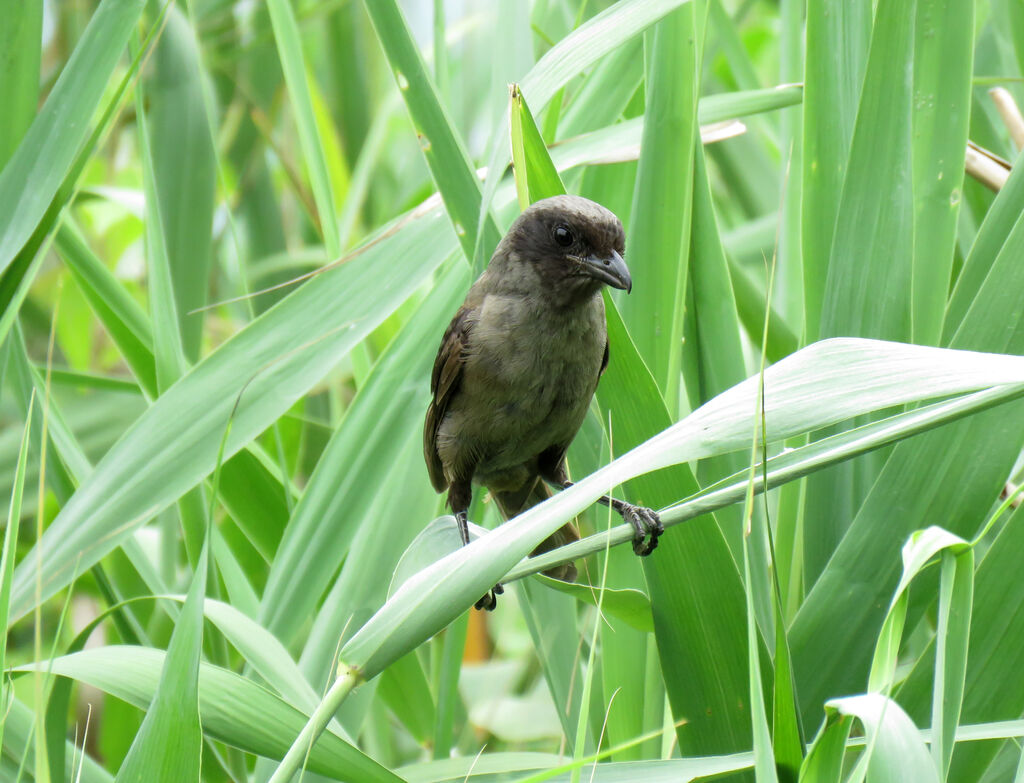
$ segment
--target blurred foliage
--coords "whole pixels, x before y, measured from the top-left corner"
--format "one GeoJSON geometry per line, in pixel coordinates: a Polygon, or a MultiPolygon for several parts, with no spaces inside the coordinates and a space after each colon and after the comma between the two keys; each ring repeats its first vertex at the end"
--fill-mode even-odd
{"type": "MultiPolygon", "coordinates": [[[[1017,157],[1011,131],[986,92],[995,83],[1023,101],[1024,15],[1017,0],[777,0],[266,0],[26,0],[6,4],[0,47],[0,496],[11,498],[0,597],[7,624],[0,780],[287,780],[289,749],[306,767],[305,780],[693,780],[1020,780],[1024,681],[1019,677],[1020,513],[1001,501],[1021,470],[1021,391],[1024,174],[1015,168],[998,194],[963,173],[968,138],[1007,161],[1017,157]],[[511,159],[521,192],[533,200],[565,189],[603,202],[623,219],[635,291],[607,296],[612,363],[568,459],[578,487],[461,552],[422,463],[420,434],[433,355],[450,316],[518,210],[511,159]],[[582,584],[572,588],[534,577],[513,581],[493,615],[465,610],[543,537],[576,513],[588,535],[615,525],[603,507],[584,508],[608,479],[676,524],[646,561],[592,538],[578,557],[582,584]],[[753,404],[731,387],[759,371],[764,353],[784,391],[768,390],[767,467],[773,488],[746,511],[738,502],[760,451],[753,404]],[[836,336],[936,346],[934,354],[880,343],[815,343],[836,336]],[[683,443],[694,410],[728,412],[683,443]],[[321,738],[310,750],[295,737],[319,709],[321,738]],[[730,485],[736,493],[697,510],[703,489],[730,485]]],[[[489,500],[479,497],[469,516],[486,528],[498,524],[489,500]]]]}

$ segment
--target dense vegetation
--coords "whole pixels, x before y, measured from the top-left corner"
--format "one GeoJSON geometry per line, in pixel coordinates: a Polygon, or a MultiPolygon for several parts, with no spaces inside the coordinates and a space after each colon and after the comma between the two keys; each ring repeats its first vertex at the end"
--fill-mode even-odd
{"type": "MultiPolygon", "coordinates": [[[[476,0],[472,2],[151,0],[8,3],[0,33],[0,494],[10,497],[0,579],[5,636],[0,780],[130,781],[304,781],[689,780],[714,775],[762,781],[1024,781],[1024,724],[1022,536],[1015,495],[1024,407],[1024,174],[1010,166],[1024,129],[1011,108],[1024,66],[1024,11],[1018,0],[619,0],[476,0]],[[564,190],[594,198],[623,218],[634,291],[606,296],[612,360],[569,460],[577,485],[462,548],[422,465],[421,428],[433,356],[447,321],[520,208],[564,190]],[[669,529],[651,558],[635,558],[620,520],[592,501],[608,490],[659,509],[669,529]],[[572,549],[522,561],[538,542],[577,514],[587,537],[572,549]],[[582,579],[572,587],[534,574],[575,557],[582,579]],[[508,587],[494,614],[466,611],[497,580],[508,587]],[[1005,120],[987,92],[1001,84],[1005,120]]],[[[469,518],[488,529],[498,516],[481,491],[469,518]]]]}

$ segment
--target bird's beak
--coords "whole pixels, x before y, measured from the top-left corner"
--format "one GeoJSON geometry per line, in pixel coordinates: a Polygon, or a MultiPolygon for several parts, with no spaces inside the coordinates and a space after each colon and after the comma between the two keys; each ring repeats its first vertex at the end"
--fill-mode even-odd
{"type": "Polygon", "coordinates": [[[618,252],[612,250],[609,256],[600,257],[593,255],[584,259],[584,265],[588,274],[597,279],[615,288],[628,291],[627,293],[631,291],[631,276],[624,260],[618,252]]]}

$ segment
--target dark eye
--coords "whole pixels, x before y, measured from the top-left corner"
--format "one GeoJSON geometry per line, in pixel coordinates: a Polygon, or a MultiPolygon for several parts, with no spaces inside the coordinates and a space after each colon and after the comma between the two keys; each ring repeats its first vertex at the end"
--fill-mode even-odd
{"type": "Polygon", "coordinates": [[[572,231],[565,224],[561,224],[555,227],[553,234],[556,242],[563,247],[567,247],[573,244],[574,238],[572,231]]]}

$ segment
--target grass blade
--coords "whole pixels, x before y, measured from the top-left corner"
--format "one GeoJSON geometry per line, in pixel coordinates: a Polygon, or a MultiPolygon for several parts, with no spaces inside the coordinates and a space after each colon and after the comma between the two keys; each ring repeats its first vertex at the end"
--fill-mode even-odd
{"type": "Polygon", "coordinates": [[[315,118],[299,32],[292,6],[287,0],[269,0],[268,7],[283,71],[295,112],[300,141],[317,208],[321,230],[329,257],[336,260],[342,251],[338,230],[335,198],[331,185],[324,153],[324,147],[315,118]]]}
{"type": "MultiPolygon", "coordinates": [[[[134,529],[199,482],[215,465],[219,436],[240,389],[247,383],[226,453],[231,456],[278,417],[343,355],[404,300],[450,251],[435,231],[441,225],[427,216],[416,221],[389,241],[382,242],[345,264],[311,280],[211,354],[158,399],[96,467],[89,481],[59,513],[40,542],[48,567],[43,598],[53,593],[113,548],[134,529]],[[308,312],[321,313],[313,329],[308,322],[308,312]],[[194,402],[197,394],[210,403],[197,410],[194,402]]],[[[16,569],[12,600],[12,619],[32,608],[31,570],[16,569]]]]}
{"type": "Polygon", "coordinates": [[[174,630],[163,663],[159,681],[142,725],[117,775],[116,782],[153,781],[165,782],[199,779],[202,738],[199,704],[198,683],[203,630],[203,599],[205,594],[208,563],[209,540],[208,533],[187,598],[174,630]]]}
{"type": "Polygon", "coordinates": [[[489,213],[481,218],[481,189],[468,153],[439,99],[437,91],[396,0],[374,0],[364,3],[412,118],[427,163],[466,257],[470,259],[479,240],[487,257],[500,240],[500,231],[489,213]],[[482,224],[482,232],[478,238],[478,218],[482,224]]]}
{"type": "Polygon", "coordinates": [[[638,351],[657,381],[671,415],[676,411],[679,394],[680,352],[663,346],[678,346],[682,336],[682,308],[686,286],[690,238],[694,149],[697,131],[698,51],[695,5],[691,3],[670,13],[653,29],[646,81],[647,106],[626,253],[637,287],[630,295],[620,300],[621,313],[638,351]]]}
{"type": "MultiPolygon", "coordinates": [[[[21,505],[24,487],[33,409],[35,397],[34,393],[30,399],[28,413],[22,435],[14,479],[14,486],[11,496],[0,564],[0,619],[7,628],[8,622],[12,580],[14,569],[17,542],[21,515],[21,505]]],[[[6,671],[8,637],[6,633],[4,638],[0,643],[0,671],[6,671]]],[[[3,695],[0,705],[6,712],[9,699],[13,700],[14,696],[13,691],[8,691],[5,681],[0,691],[3,695]]],[[[0,746],[2,746],[4,721],[0,721],[0,746]]]]}
{"type": "Polygon", "coordinates": [[[872,3],[868,0],[853,0],[834,7],[826,0],[811,0],[807,6],[804,106],[803,209],[802,219],[803,273],[805,297],[804,341],[813,342],[819,336],[832,244],[842,185],[845,177],[871,32],[872,3]]]}
{"type": "Polygon", "coordinates": [[[174,296],[183,351],[186,358],[193,362],[198,358],[203,322],[203,312],[191,312],[206,305],[212,250],[211,244],[216,176],[216,160],[203,91],[204,73],[196,34],[184,13],[173,4],[168,13],[166,25],[152,55],[153,68],[145,83],[145,92],[149,103],[147,120],[154,178],[174,296]]]}
{"type": "Polygon", "coordinates": [[[33,121],[18,148],[0,173],[0,273],[7,268],[35,230],[68,172],[80,147],[89,134],[90,120],[101,100],[104,91],[143,7],[143,0],[104,0],[91,18],[90,23],[40,112],[33,121]]]}
{"type": "Polygon", "coordinates": [[[13,5],[7,10],[9,14],[6,24],[0,30],[0,50],[6,54],[0,64],[0,105],[5,106],[7,119],[0,128],[0,170],[5,165],[16,149],[35,116],[39,88],[43,11],[43,0],[27,0],[13,5]]]}

